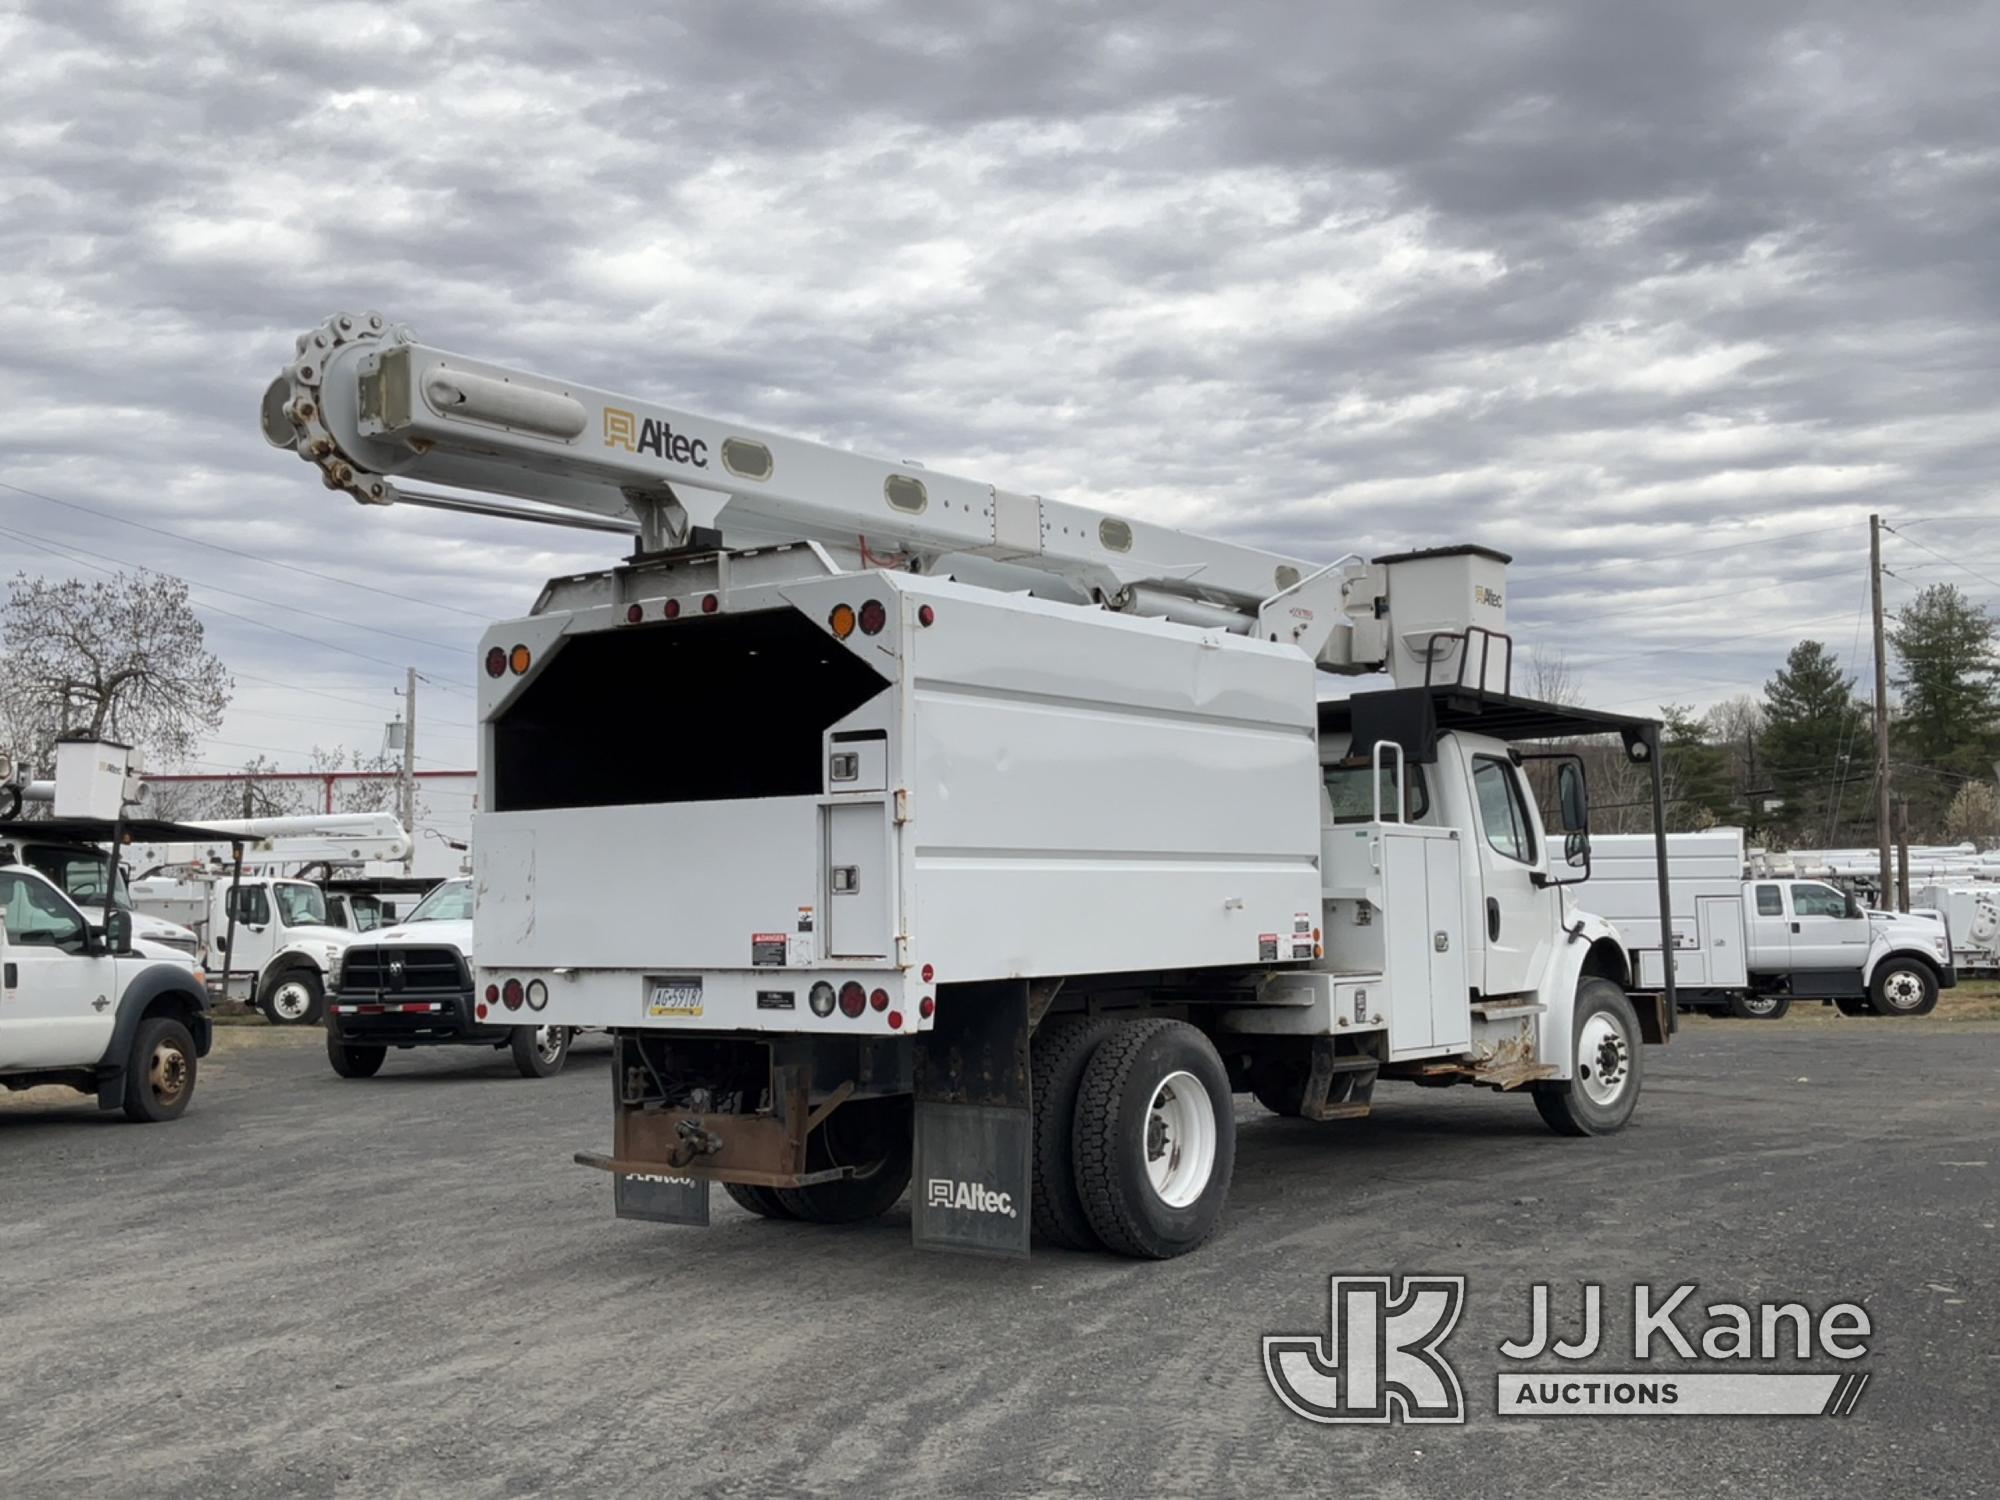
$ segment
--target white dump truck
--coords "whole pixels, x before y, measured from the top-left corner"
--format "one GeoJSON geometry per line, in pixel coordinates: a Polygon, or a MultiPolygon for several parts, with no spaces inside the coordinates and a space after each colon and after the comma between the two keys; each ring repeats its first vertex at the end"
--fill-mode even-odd
{"type": "MultiPolygon", "coordinates": [[[[1745,880],[1744,831],[1728,827],[1667,836],[1672,944],[1680,1004],[1724,1009],[1740,1018],[1782,1018],[1794,999],[1818,1000],[1851,1015],[1926,1015],[1958,977],[1945,924],[1929,915],[1865,910],[1853,896],[1822,880],[1767,877],[1745,880]]],[[[1616,925],[1632,949],[1638,987],[1657,989],[1663,982],[1662,925],[1656,911],[1655,840],[1649,835],[1599,836],[1592,845],[1592,871],[1580,897],[1616,925]]]]}
{"type": "Polygon", "coordinates": [[[1546,829],[1522,770],[1550,737],[1609,734],[1658,772],[1657,726],[1512,695],[1504,555],[1466,545],[1317,564],[785,437],[442,352],[374,314],[336,316],[304,336],[262,403],[264,432],[356,499],[552,520],[638,537],[626,564],[549,581],[529,613],[490,629],[476,657],[481,749],[474,859],[478,989],[511,1019],[616,1033],[610,1147],[578,1158],[609,1173],[622,1216],[706,1223],[711,1182],[758,1215],[824,1221],[872,1217],[912,1191],[913,1239],[922,1246],[1012,1255],[1044,1241],[1158,1258],[1194,1249],[1221,1223],[1236,1151],[1233,1093],[1313,1121],[1365,1116],[1381,1080],[1525,1093],[1557,1132],[1586,1137],[1620,1129],[1639,1100],[1644,1045],[1668,1040],[1672,990],[1631,1000],[1626,941],[1570,898],[1587,862],[1587,797],[1581,761],[1560,755],[1561,829],[1546,829]],[[1395,686],[1320,703],[1322,673],[1388,673],[1395,686]]]}

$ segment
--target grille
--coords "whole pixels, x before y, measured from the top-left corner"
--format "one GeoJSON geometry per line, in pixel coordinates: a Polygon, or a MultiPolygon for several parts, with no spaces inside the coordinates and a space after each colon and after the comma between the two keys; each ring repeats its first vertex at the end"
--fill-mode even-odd
{"type": "Polygon", "coordinates": [[[365,990],[391,993],[406,991],[462,990],[470,987],[470,978],[460,954],[448,947],[349,947],[342,960],[340,989],[345,992],[365,990]]]}

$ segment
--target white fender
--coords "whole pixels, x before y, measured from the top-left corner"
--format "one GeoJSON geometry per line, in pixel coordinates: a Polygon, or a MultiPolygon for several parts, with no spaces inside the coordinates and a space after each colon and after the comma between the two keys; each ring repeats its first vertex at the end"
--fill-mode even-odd
{"type": "Polygon", "coordinates": [[[1624,988],[1632,981],[1624,943],[1610,922],[1581,911],[1569,910],[1563,913],[1564,934],[1558,936],[1550,963],[1546,967],[1536,996],[1546,1008],[1539,1020],[1537,1043],[1539,1060],[1556,1065],[1558,1080],[1571,1079],[1574,1065],[1574,1013],[1577,990],[1587,962],[1596,953],[1600,970],[1613,967],[1610,976],[1624,988]]]}

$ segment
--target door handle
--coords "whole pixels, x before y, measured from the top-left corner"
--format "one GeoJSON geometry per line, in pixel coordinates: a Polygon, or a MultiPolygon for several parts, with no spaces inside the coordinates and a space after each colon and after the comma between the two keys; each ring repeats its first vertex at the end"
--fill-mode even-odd
{"type": "Polygon", "coordinates": [[[1800,922],[1794,921],[1790,925],[1791,932],[1795,934],[1801,932],[1800,922]]]}
{"type": "Polygon", "coordinates": [[[1501,909],[1496,897],[1488,897],[1486,903],[1489,941],[1495,942],[1499,940],[1501,929],[1501,909]]]}

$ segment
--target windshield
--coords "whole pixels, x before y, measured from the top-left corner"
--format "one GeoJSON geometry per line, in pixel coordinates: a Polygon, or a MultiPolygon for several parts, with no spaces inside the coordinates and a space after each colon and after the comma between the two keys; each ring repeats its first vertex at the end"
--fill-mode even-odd
{"type": "Polygon", "coordinates": [[[471,920],[473,915],[473,898],[472,881],[453,881],[439,885],[428,894],[405,921],[412,923],[431,920],[471,920]]]}
{"type": "MultiPolygon", "coordinates": [[[[98,850],[54,845],[30,845],[25,850],[25,862],[45,876],[81,906],[101,906],[103,901],[105,872],[109,862],[108,855],[98,850]]],[[[132,906],[124,868],[121,863],[113,893],[115,907],[130,911],[132,906]]]]}
{"type": "Polygon", "coordinates": [[[285,926],[312,925],[328,925],[328,916],[324,895],[318,887],[301,882],[278,882],[273,888],[281,920],[285,926]]]}

